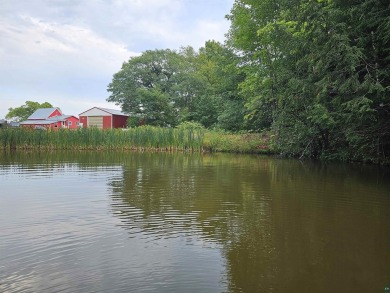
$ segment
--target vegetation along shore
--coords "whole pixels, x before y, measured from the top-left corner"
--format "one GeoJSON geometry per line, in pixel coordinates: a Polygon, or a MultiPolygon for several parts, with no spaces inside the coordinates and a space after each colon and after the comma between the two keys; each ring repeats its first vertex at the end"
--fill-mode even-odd
{"type": "Polygon", "coordinates": [[[207,130],[201,127],[189,127],[187,125],[174,128],[146,126],[124,129],[116,129],[102,130],[95,128],[81,128],[77,130],[73,130],[63,129],[55,131],[47,130],[37,130],[22,128],[5,128],[0,131],[0,148],[4,150],[10,150],[14,149],[23,150],[141,150],[164,151],[185,151],[208,152],[216,151],[223,152],[262,153],[270,153],[269,141],[266,135],[256,134],[234,134],[225,132],[218,130],[207,130]]]}

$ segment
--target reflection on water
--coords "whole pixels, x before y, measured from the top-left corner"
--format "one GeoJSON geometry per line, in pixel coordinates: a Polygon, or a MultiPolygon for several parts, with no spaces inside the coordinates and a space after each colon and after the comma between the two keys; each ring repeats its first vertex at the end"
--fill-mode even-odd
{"type": "Polygon", "coordinates": [[[371,166],[314,163],[257,156],[231,155],[148,153],[57,153],[1,153],[0,158],[0,292],[264,292],[382,292],[390,283],[390,174],[388,169],[371,166]]]}

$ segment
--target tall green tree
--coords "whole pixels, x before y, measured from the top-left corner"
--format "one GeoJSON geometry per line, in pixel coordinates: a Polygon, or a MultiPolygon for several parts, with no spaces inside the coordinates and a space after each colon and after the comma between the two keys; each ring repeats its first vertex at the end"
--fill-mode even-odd
{"type": "Polygon", "coordinates": [[[244,80],[244,74],[238,67],[240,60],[233,50],[215,41],[207,41],[204,47],[200,48],[197,60],[197,72],[206,82],[206,91],[199,95],[193,116],[195,120],[208,127],[212,126],[234,131],[244,129],[244,116],[247,114],[244,106],[244,101],[238,90],[238,84],[244,80]]]}
{"type": "Polygon", "coordinates": [[[164,50],[145,51],[141,56],[131,58],[128,62],[124,63],[121,70],[114,75],[112,82],[108,85],[108,90],[111,94],[108,101],[121,105],[123,111],[128,113],[136,120],[140,120],[147,124],[163,126],[174,126],[183,121],[193,121],[201,123],[206,127],[218,127],[230,130],[242,130],[245,113],[244,102],[237,90],[237,85],[242,79],[242,75],[237,68],[239,60],[233,51],[214,41],[209,41],[197,52],[191,47],[183,47],[180,51],[164,50]]]}
{"type": "Polygon", "coordinates": [[[228,35],[228,44],[237,50],[241,58],[241,62],[240,67],[247,77],[239,86],[241,93],[245,98],[248,111],[246,118],[249,124],[255,130],[269,129],[275,120],[279,94],[278,89],[277,82],[282,80],[283,76],[289,73],[285,66],[286,57],[289,53],[290,47],[291,34],[290,29],[295,24],[285,17],[287,7],[293,7],[296,1],[284,1],[264,0],[260,1],[250,0],[244,0],[242,1],[235,1],[231,15],[228,16],[232,23],[230,31],[228,35]]]}
{"type": "Polygon", "coordinates": [[[166,50],[150,50],[143,52],[141,56],[136,57],[132,57],[129,61],[124,63],[121,70],[114,75],[112,82],[108,85],[108,90],[111,94],[107,100],[121,106],[123,111],[142,120],[145,124],[164,126],[174,126],[179,122],[181,110],[186,107],[191,99],[191,92],[187,88],[182,86],[191,69],[187,68],[188,63],[183,55],[168,49],[166,50]]]}
{"type": "Polygon", "coordinates": [[[13,108],[9,108],[8,111],[9,111],[5,117],[6,119],[10,119],[17,122],[24,121],[38,109],[43,108],[52,108],[53,106],[48,102],[41,103],[32,101],[26,101],[25,104],[19,107],[13,108]]]}
{"type": "Polygon", "coordinates": [[[390,154],[389,118],[389,71],[390,9],[387,1],[361,0],[342,1],[330,0],[293,0],[289,1],[277,0],[236,0],[230,16],[232,23],[228,42],[241,52],[243,68],[246,72],[246,80],[239,86],[248,99],[247,106],[250,112],[248,118],[257,120],[258,126],[270,127],[275,131],[278,146],[282,152],[301,156],[324,157],[378,161],[388,159],[390,154]]]}

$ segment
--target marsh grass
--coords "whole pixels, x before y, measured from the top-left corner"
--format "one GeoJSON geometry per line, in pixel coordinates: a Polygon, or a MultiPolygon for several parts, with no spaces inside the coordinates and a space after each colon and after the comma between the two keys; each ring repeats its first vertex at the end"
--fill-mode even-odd
{"type": "Polygon", "coordinates": [[[61,129],[55,131],[49,130],[36,130],[24,128],[5,128],[0,130],[0,148],[5,149],[46,150],[141,150],[176,151],[194,151],[198,152],[209,151],[236,152],[266,152],[269,146],[263,147],[266,142],[263,136],[256,134],[229,134],[221,132],[208,130],[200,127],[188,127],[166,128],[147,126],[133,128],[102,130],[95,128],[83,128],[75,130],[61,129]]]}
{"type": "Polygon", "coordinates": [[[50,130],[36,130],[24,128],[9,128],[0,130],[0,144],[3,149],[61,149],[65,150],[70,149],[92,149],[96,150],[103,149],[141,149],[184,150],[202,151],[204,131],[200,130],[196,130],[165,128],[160,128],[148,126],[125,129],[102,130],[94,128],[85,128],[74,130],[62,129],[54,131],[50,130]]]}
{"type": "Polygon", "coordinates": [[[239,134],[235,133],[228,133],[221,131],[209,131],[205,133],[203,148],[206,150],[214,152],[226,152],[249,153],[257,153],[270,154],[274,152],[270,146],[270,139],[268,134],[250,133],[239,134]]]}

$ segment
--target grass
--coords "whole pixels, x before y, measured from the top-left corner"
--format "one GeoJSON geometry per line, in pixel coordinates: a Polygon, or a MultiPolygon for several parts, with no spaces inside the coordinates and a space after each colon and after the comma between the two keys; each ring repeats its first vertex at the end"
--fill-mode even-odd
{"type": "Polygon", "coordinates": [[[219,131],[207,131],[205,135],[203,147],[205,151],[220,152],[225,152],[248,153],[274,153],[270,147],[270,140],[268,134],[250,133],[239,134],[233,133],[227,133],[219,131]]]}
{"type": "Polygon", "coordinates": [[[230,134],[218,131],[207,130],[203,128],[195,127],[161,128],[162,127],[143,126],[138,128],[101,130],[94,128],[83,128],[75,130],[63,129],[54,131],[50,130],[36,130],[24,128],[8,128],[0,129],[0,148],[5,149],[46,150],[149,150],[172,151],[195,151],[199,152],[208,151],[228,152],[259,153],[264,153],[269,152],[267,136],[257,134],[230,134]]]}

